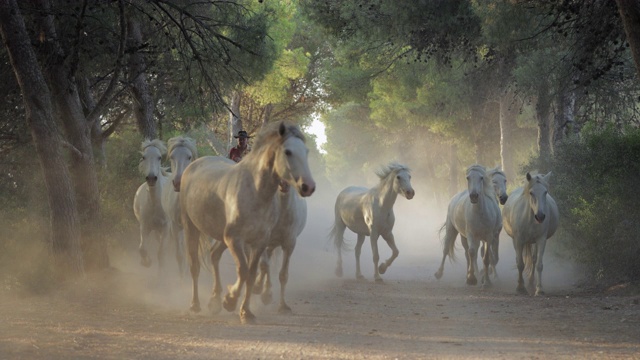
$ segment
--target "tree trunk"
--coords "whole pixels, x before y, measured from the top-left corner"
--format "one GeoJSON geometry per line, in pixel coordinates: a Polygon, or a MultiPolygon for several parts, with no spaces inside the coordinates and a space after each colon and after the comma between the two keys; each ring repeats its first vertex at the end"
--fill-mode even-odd
{"type": "Polygon", "coordinates": [[[540,86],[536,105],[536,115],[538,126],[538,140],[537,142],[540,158],[547,159],[551,156],[551,151],[550,137],[549,124],[550,101],[547,84],[545,84],[540,86]]]}
{"type": "Polygon", "coordinates": [[[265,106],[262,122],[262,125],[263,127],[269,123],[271,119],[272,112],[274,107],[272,103],[270,103],[265,106]]]}
{"type": "MultiPolygon", "coordinates": [[[[96,165],[104,168],[106,165],[105,140],[103,136],[102,127],[99,121],[94,121],[90,128],[91,139],[93,150],[93,154],[96,165]]],[[[96,103],[91,93],[89,80],[84,76],[78,80],[78,88],[80,97],[82,101],[84,113],[87,114],[91,113],[96,107],[96,103]]]]}
{"type": "MultiPolygon", "coordinates": [[[[38,18],[38,23],[45,37],[43,49],[47,51],[47,61],[45,68],[53,94],[52,98],[57,115],[63,125],[67,137],[68,145],[71,149],[70,168],[75,189],[78,210],[81,215],[82,245],[86,269],[102,269],[109,266],[108,253],[105,239],[101,235],[101,212],[98,181],[93,155],[93,148],[91,138],[91,134],[80,99],[78,89],[74,80],[76,67],[71,56],[67,55],[62,47],[58,42],[53,20],[53,14],[38,18]]],[[[42,9],[49,9],[50,5],[48,0],[37,1],[42,9]]]]}
{"type": "Polygon", "coordinates": [[[73,188],[64,158],[61,142],[53,115],[53,109],[50,92],[39,66],[20,11],[15,0],[1,0],[0,5],[0,27],[5,45],[9,54],[12,66],[21,89],[25,105],[27,122],[34,140],[45,178],[50,212],[51,230],[50,247],[58,269],[62,275],[81,275],[84,271],[79,228],[79,220],[73,188]]]}
{"type": "Polygon", "coordinates": [[[640,3],[636,0],[616,0],[627,38],[630,45],[638,76],[640,80],[640,3]]]}
{"type": "Polygon", "coordinates": [[[512,181],[517,177],[513,156],[513,152],[509,145],[513,145],[513,132],[516,122],[516,117],[518,113],[518,107],[516,103],[515,95],[512,89],[508,89],[507,91],[503,92],[499,100],[500,143],[501,166],[508,180],[512,181]]]}
{"type": "Polygon", "coordinates": [[[240,114],[241,93],[239,91],[235,91],[232,96],[231,107],[230,105],[229,129],[229,151],[234,145],[234,135],[237,135],[238,131],[243,130],[243,126],[242,121],[240,114]]]}
{"type": "Polygon", "coordinates": [[[552,150],[555,154],[556,147],[569,135],[575,123],[575,110],[576,96],[575,91],[562,90],[564,91],[559,92],[557,99],[557,111],[554,117],[554,122],[552,142],[552,150]]]}
{"type": "Polygon", "coordinates": [[[129,36],[128,47],[131,52],[129,60],[130,69],[129,74],[129,80],[132,84],[132,88],[134,107],[134,112],[140,134],[146,139],[154,139],[158,137],[156,124],[153,117],[154,111],[154,105],[146,77],[146,64],[143,55],[138,51],[143,44],[142,35],[139,23],[133,19],[128,19],[128,32],[129,36]]]}

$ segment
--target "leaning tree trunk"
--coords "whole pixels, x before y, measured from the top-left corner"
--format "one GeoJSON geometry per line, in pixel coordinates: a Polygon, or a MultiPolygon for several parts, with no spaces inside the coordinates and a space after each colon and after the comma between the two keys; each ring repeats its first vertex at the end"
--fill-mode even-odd
{"type": "Polygon", "coordinates": [[[133,19],[129,19],[128,23],[129,41],[128,48],[133,49],[129,59],[130,70],[129,75],[129,80],[132,84],[132,88],[134,107],[134,112],[140,134],[146,139],[154,139],[158,137],[158,134],[155,121],[153,116],[154,112],[154,105],[149,86],[146,77],[146,64],[143,55],[138,51],[143,42],[139,23],[133,19]]]}
{"type": "MultiPolygon", "coordinates": [[[[58,43],[52,15],[37,18],[44,37],[43,47],[47,52],[47,62],[45,68],[53,94],[52,98],[54,103],[57,115],[64,127],[70,151],[70,167],[75,188],[78,210],[81,215],[82,245],[86,269],[106,269],[109,265],[106,240],[101,235],[101,211],[99,189],[91,139],[91,130],[88,126],[77,87],[74,81],[76,65],[72,56],[68,56],[62,46],[58,43]]],[[[42,9],[50,8],[48,0],[37,1],[42,9]]]]}
{"type": "Polygon", "coordinates": [[[513,152],[509,145],[514,145],[513,136],[514,129],[516,122],[516,118],[518,111],[518,107],[515,100],[515,95],[512,89],[508,89],[500,95],[499,103],[500,142],[501,167],[509,181],[513,181],[517,177],[513,156],[513,152]]]}
{"type": "Polygon", "coordinates": [[[229,151],[234,145],[234,136],[239,132],[237,131],[243,130],[243,125],[242,120],[240,116],[240,112],[241,94],[239,91],[235,91],[232,96],[230,109],[229,120],[229,151]]]}
{"type": "Polygon", "coordinates": [[[540,157],[545,160],[549,158],[551,154],[550,134],[549,127],[550,100],[547,83],[539,87],[539,89],[536,106],[536,115],[538,126],[538,139],[537,143],[540,157]]]}
{"type": "Polygon", "coordinates": [[[22,93],[25,105],[27,122],[33,138],[45,178],[50,212],[51,230],[50,248],[61,275],[80,275],[84,273],[83,258],[80,243],[79,221],[73,188],[64,158],[61,141],[59,137],[56,123],[53,117],[53,109],[50,92],[39,66],[19,8],[15,0],[1,0],[0,5],[0,30],[22,93]]]}
{"type": "Polygon", "coordinates": [[[616,0],[621,18],[624,25],[625,32],[629,43],[635,64],[639,80],[640,78],[640,3],[636,0],[616,0]]]}

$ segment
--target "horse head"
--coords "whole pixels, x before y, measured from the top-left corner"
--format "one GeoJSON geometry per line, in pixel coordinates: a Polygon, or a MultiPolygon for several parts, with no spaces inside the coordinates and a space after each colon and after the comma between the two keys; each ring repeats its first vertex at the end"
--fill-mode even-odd
{"type": "Polygon", "coordinates": [[[161,165],[162,157],[166,152],[166,147],[162,141],[158,139],[148,140],[143,141],[141,154],[142,156],[138,167],[140,172],[144,175],[148,186],[155,186],[159,175],[163,172],[161,165]]]}
{"type": "Polygon", "coordinates": [[[397,171],[394,179],[394,183],[393,187],[395,192],[402,195],[409,200],[415,196],[415,192],[411,184],[411,177],[410,170],[404,166],[397,171]]]}
{"type": "Polygon", "coordinates": [[[173,180],[172,180],[174,191],[178,192],[180,191],[181,179],[183,173],[185,169],[191,162],[197,158],[197,150],[195,140],[187,137],[180,137],[182,136],[172,138],[168,141],[169,147],[168,153],[171,164],[171,169],[173,176],[173,180]]]}
{"type": "Polygon", "coordinates": [[[484,167],[480,165],[472,165],[467,169],[466,176],[468,187],[469,196],[471,204],[476,204],[479,200],[481,195],[485,193],[485,184],[490,184],[486,182],[486,171],[484,167]]]}
{"type": "Polygon", "coordinates": [[[506,190],[506,185],[507,181],[505,173],[501,169],[499,165],[497,167],[488,171],[487,174],[491,179],[495,193],[495,194],[499,201],[501,205],[505,204],[508,198],[506,190]]]}
{"type": "Polygon", "coordinates": [[[546,217],[547,205],[547,198],[549,183],[551,172],[547,173],[549,174],[543,175],[539,174],[533,175],[529,173],[526,174],[527,183],[524,190],[524,194],[529,196],[529,204],[534,216],[535,221],[539,224],[543,223],[546,217]]]}
{"type": "Polygon", "coordinates": [[[312,195],[315,190],[316,185],[308,165],[308,154],[309,150],[306,146],[304,136],[297,125],[290,124],[286,126],[285,122],[281,122],[278,127],[278,134],[280,138],[280,146],[276,149],[274,163],[274,169],[279,178],[287,182],[295,188],[302,197],[306,197],[312,195]]]}

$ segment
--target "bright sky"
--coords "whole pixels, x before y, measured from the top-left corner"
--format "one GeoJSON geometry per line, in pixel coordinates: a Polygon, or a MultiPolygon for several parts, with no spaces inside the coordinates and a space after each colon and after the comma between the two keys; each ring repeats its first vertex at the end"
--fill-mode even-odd
{"type": "Polygon", "coordinates": [[[317,138],[317,143],[318,149],[321,154],[326,154],[326,152],[323,148],[323,146],[326,142],[325,126],[316,116],[310,126],[306,130],[307,132],[316,136],[317,138]]]}

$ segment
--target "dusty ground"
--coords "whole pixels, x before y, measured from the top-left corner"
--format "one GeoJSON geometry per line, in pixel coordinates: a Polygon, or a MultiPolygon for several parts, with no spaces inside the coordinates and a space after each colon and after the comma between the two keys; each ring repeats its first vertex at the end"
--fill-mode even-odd
{"type": "MultiPolygon", "coordinates": [[[[640,298],[638,290],[587,291],[580,287],[580,272],[562,260],[554,259],[552,246],[547,252],[543,277],[547,296],[528,297],[515,294],[515,258],[509,238],[501,240],[498,270],[500,279],[490,291],[465,285],[464,262],[446,263],[444,277],[438,282],[433,275],[439,264],[442,252],[437,230],[444,220],[441,210],[426,214],[427,205],[418,201],[397,201],[395,235],[401,254],[387,272],[383,285],[372,282],[371,248],[364,245],[362,255],[363,273],[370,281],[355,281],[353,251],[344,255],[344,279],[334,277],[335,254],[328,250],[326,235],[332,220],[331,204],[317,205],[322,197],[310,202],[309,219],[292,259],[287,298],[294,314],[277,314],[277,277],[275,281],[275,304],[263,306],[257,296],[253,298],[252,309],[257,318],[257,325],[241,325],[237,314],[225,312],[215,315],[189,313],[191,280],[178,278],[174,269],[159,277],[155,265],[148,269],[141,267],[135,251],[111,259],[115,269],[43,295],[21,296],[19,292],[0,288],[0,359],[384,359],[465,358],[507,359],[522,358],[595,358],[599,359],[640,358],[640,298]]],[[[221,264],[224,284],[235,280],[233,263],[226,253],[221,264]]],[[[203,269],[200,298],[205,307],[211,286],[210,275],[203,269]]],[[[381,258],[386,259],[391,252],[381,241],[381,258]]],[[[135,236],[127,240],[135,250],[135,236]]],[[[355,236],[347,233],[347,239],[353,243],[355,236]]],[[[460,249],[457,258],[464,259],[460,249]]]]}
{"type": "MultiPolygon", "coordinates": [[[[574,289],[550,289],[548,296],[535,298],[516,295],[511,280],[490,290],[464,286],[458,275],[449,282],[437,281],[432,278],[423,280],[386,280],[384,284],[328,277],[314,282],[313,288],[294,284],[288,295],[289,305],[295,310],[293,315],[277,315],[276,305],[262,306],[256,297],[253,308],[258,318],[256,325],[241,325],[235,314],[225,312],[214,316],[207,314],[192,315],[187,312],[190,291],[188,281],[170,280],[170,286],[150,273],[128,272],[114,270],[65,287],[46,296],[19,297],[7,292],[0,294],[0,359],[61,359],[84,358],[118,359],[380,359],[459,358],[640,358],[640,297],[636,295],[618,295],[614,292],[593,293],[574,289]]],[[[201,299],[206,304],[207,293],[201,293],[201,299]]]]}

